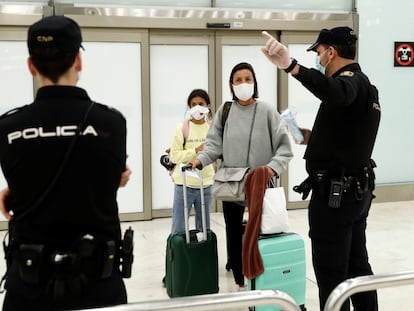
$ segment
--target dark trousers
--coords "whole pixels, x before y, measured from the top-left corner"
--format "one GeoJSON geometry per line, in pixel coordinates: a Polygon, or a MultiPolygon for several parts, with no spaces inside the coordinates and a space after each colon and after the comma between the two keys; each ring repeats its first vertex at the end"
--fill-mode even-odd
{"type": "Polygon", "coordinates": [[[61,310],[74,310],[110,306],[127,303],[127,295],[125,285],[119,272],[114,272],[111,277],[104,279],[89,282],[82,291],[81,295],[69,298],[62,301],[54,302],[47,293],[47,285],[26,285],[20,278],[18,274],[18,268],[16,264],[12,264],[7,276],[6,289],[7,289],[3,304],[3,311],[17,311],[40,310],[44,311],[61,310]]]}
{"type": "MultiPolygon", "coordinates": [[[[367,219],[373,196],[371,192],[367,192],[361,197],[357,199],[353,190],[343,194],[340,208],[332,208],[328,206],[328,200],[327,196],[321,196],[316,193],[312,194],[309,206],[309,213],[310,235],[312,243],[312,255],[313,265],[319,289],[319,294],[320,310],[322,311],[328,297],[334,288],[343,281],[349,278],[373,274],[368,258],[366,246],[366,233],[367,219]]],[[[354,311],[378,311],[377,291],[370,291],[353,295],[351,299],[354,311]]],[[[349,300],[342,306],[341,311],[348,311],[350,308],[349,300]]]]}
{"type": "Polygon", "coordinates": [[[228,262],[233,274],[234,278],[236,284],[243,286],[244,284],[244,276],[242,272],[242,248],[243,226],[243,217],[245,209],[245,206],[238,202],[223,202],[223,211],[226,229],[226,241],[228,258],[228,262]]]}

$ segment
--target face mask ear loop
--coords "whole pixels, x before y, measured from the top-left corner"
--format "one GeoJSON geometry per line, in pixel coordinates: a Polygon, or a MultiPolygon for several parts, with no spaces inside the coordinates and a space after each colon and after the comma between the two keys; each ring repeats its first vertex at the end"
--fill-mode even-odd
{"type": "Polygon", "coordinates": [[[325,74],[326,68],[330,61],[329,61],[327,65],[323,66],[321,63],[321,56],[326,53],[329,49],[329,46],[328,48],[323,51],[323,52],[318,55],[316,55],[316,59],[315,63],[316,69],[322,73],[323,74],[325,74]]]}
{"type": "MultiPolygon", "coordinates": [[[[328,59],[328,61],[326,65],[322,67],[326,68],[325,69],[325,73],[328,66],[331,62],[331,59],[328,59]]],[[[329,47],[322,53],[327,53],[325,52],[329,51],[330,47],[329,47]]]]}

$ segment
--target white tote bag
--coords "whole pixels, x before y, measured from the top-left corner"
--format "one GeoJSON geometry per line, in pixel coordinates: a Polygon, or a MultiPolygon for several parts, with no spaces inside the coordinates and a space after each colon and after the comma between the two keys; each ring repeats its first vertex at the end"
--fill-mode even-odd
{"type": "Polygon", "coordinates": [[[267,188],[264,196],[262,209],[261,228],[261,234],[273,234],[277,233],[286,232],[289,230],[289,222],[288,213],[286,207],[286,200],[284,191],[283,187],[277,187],[273,188],[267,188]]]}

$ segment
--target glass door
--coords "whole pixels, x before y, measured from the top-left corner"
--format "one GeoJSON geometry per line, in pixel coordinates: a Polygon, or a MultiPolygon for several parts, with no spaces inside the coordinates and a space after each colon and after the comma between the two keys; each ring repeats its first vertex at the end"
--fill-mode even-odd
{"type": "Polygon", "coordinates": [[[214,86],[210,80],[214,73],[214,38],[210,32],[172,31],[153,31],[150,36],[150,78],[151,144],[151,189],[152,213],[153,217],[170,216],[172,207],[174,184],[168,172],[160,163],[159,158],[171,144],[175,126],[184,120],[185,113],[187,109],[187,98],[191,91],[197,88],[207,90],[214,104],[214,86]]]}

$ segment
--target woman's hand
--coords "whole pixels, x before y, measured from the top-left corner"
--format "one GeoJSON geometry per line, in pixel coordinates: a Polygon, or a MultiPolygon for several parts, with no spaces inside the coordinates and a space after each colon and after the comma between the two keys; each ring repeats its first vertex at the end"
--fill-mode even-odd
{"type": "Polygon", "coordinates": [[[199,166],[201,166],[201,161],[197,159],[195,160],[189,161],[189,164],[193,165],[192,166],[192,170],[194,170],[199,166]]]}
{"type": "Polygon", "coordinates": [[[277,173],[269,166],[266,166],[267,170],[267,179],[270,179],[276,175],[277,177],[277,173]]]}

